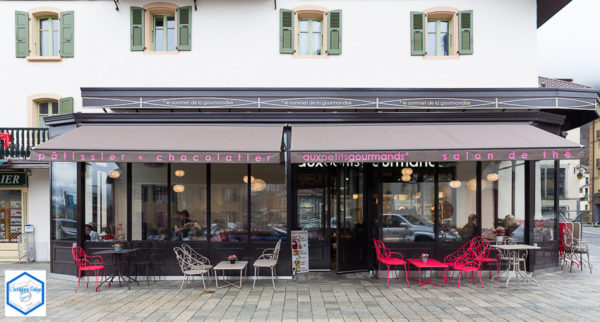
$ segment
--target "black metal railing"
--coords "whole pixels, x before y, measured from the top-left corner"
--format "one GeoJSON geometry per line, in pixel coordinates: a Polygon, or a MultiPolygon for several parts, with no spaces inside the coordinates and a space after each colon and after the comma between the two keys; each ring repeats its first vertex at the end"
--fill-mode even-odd
{"type": "Polygon", "coordinates": [[[4,141],[0,139],[0,160],[11,158],[25,159],[30,157],[32,147],[48,140],[48,128],[0,128],[0,133],[9,133],[12,139],[7,149],[4,146],[4,141]]]}

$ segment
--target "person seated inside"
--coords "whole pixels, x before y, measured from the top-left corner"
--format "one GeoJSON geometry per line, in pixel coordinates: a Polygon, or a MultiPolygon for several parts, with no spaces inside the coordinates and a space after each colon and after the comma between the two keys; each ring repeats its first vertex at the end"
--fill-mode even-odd
{"type": "Polygon", "coordinates": [[[506,236],[514,238],[515,240],[519,242],[523,242],[524,238],[524,230],[518,222],[516,222],[515,216],[514,216],[510,214],[506,215],[503,222],[503,226],[505,227],[506,231],[506,236]]]}
{"type": "Polygon", "coordinates": [[[93,230],[93,228],[91,224],[86,224],[85,227],[85,240],[96,241],[100,240],[99,236],[97,232],[93,230]]]}
{"type": "Polygon", "coordinates": [[[468,223],[463,226],[459,233],[461,237],[462,238],[466,240],[470,239],[476,234],[477,230],[477,219],[476,214],[470,214],[468,217],[468,223]]]}
{"type": "Polygon", "coordinates": [[[113,233],[113,229],[111,225],[107,225],[105,229],[105,235],[100,237],[103,240],[114,240],[115,238],[114,234],[113,233]]]}

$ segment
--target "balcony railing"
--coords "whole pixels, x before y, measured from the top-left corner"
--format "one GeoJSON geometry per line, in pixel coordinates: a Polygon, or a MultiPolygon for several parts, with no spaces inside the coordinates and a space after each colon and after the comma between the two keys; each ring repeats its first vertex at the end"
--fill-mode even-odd
{"type": "Polygon", "coordinates": [[[48,140],[48,128],[0,128],[0,133],[9,133],[12,139],[12,140],[8,148],[4,148],[4,142],[0,140],[0,160],[11,158],[14,159],[26,159],[30,157],[32,147],[48,140]]]}

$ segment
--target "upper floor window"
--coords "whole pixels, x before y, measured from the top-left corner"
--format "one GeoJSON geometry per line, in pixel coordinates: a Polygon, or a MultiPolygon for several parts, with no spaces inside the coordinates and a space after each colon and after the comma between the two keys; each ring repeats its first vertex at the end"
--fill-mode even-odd
{"type": "Polygon", "coordinates": [[[423,12],[410,12],[411,34],[411,55],[416,56],[447,56],[468,55],[473,54],[473,13],[471,10],[465,11],[460,11],[450,8],[433,8],[423,12]]]}
{"type": "Polygon", "coordinates": [[[73,113],[73,108],[74,104],[73,97],[66,97],[60,98],[60,96],[46,93],[38,94],[28,97],[32,100],[30,102],[33,114],[29,114],[31,118],[30,126],[43,128],[47,127],[44,118],[48,116],[52,116],[62,114],[68,114],[73,113]]]}
{"type": "Polygon", "coordinates": [[[31,61],[60,61],[62,58],[74,56],[74,11],[61,11],[57,9],[47,8],[38,8],[27,12],[15,11],[15,36],[16,58],[26,58],[31,61]]]}
{"type": "Polygon", "coordinates": [[[280,9],[280,53],[287,54],[294,54],[308,56],[340,55],[342,50],[342,10],[336,10],[328,11],[324,8],[310,5],[296,8],[294,10],[284,9],[280,9]]]}
{"type": "Polygon", "coordinates": [[[59,114],[59,110],[58,103],[57,101],[46,101],[42,102],[38,102],[38,127],[45,128],[46,126],[44,121],[44,117],[48,116],[57,115],[59,114]]]}
{"type": "Polygon", "coordinates": [[[184,7],[178,7],[174,4],[161,2],[148,4],[144,8],[138,7],[131,7],[130,11],[131,17],[130,39],[132,51],[161,52],[168,52],[187,51],[191,50],[191,28],[192,12],[190,6],[184,7]]]}

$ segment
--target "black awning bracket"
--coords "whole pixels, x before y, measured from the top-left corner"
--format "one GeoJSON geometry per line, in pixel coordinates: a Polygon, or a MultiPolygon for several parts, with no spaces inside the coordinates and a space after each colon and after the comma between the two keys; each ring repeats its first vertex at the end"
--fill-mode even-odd
{"type": "Polygon", "coordinates": [[[119,10],[119,0],[113,0],[116,7],[115,8],[118,12],[119,10]]]}
{"type": "Polygon", "coordinates": [[[274,0],[274,10],[278,9],[277,8],[277,0],[274,0]]]}
{"type": "Polygon", "coordinates": [[[194,4],[194,8],[196,12],[197,10],[197,0],[193,0],[194,4]]]}

